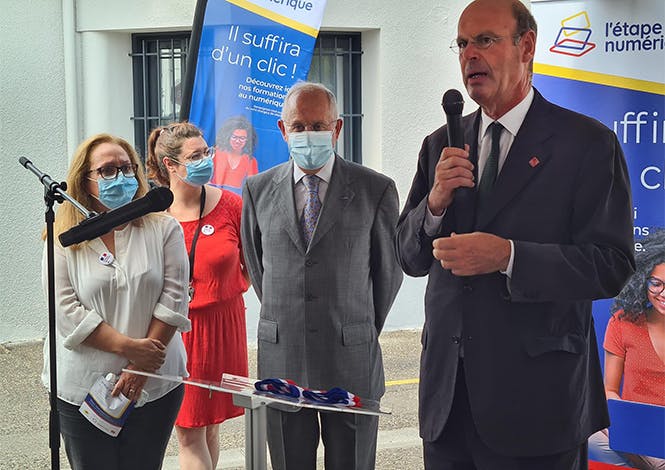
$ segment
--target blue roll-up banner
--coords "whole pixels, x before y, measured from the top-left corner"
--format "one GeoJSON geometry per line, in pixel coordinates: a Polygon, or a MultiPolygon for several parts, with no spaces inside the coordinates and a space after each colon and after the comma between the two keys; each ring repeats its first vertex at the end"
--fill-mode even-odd
{"type": "MultiPolygon", "coordinates": [[[[640,237],[647,235],[655,228],[665,227],[665,29],[665,2],[661,0],[630,0],[544,1],[532,0],[532,11],[538,23],[538,43],[534,66],[534,85],[551,101],[597,119],[616,132],[626,157],[632,185],[635,250],[641,251],[640,237]]],[[[611,305],[609,301],[594,302],[594,315],[602,359],[602,343],[611,305]]]]}
{"type": "MultiPolygon", "coordinates": [[[[306,79],[325,6],[325,0],[199,0],[192,37],[198,39],[195,68],[188,64],[188,70],[195,70],[194,78],[191,82],[191,102],[182,107],[189,112],[180,116],[201,128],[207,143],[216,145],[215,170],[212,183],[240,194],[245,177],[288,160],[288,151],[277,126],[284,98],[290,87],[298,81],[306,79]]],[[[183,100],[190,94],[185,90],[183,100]]]]}

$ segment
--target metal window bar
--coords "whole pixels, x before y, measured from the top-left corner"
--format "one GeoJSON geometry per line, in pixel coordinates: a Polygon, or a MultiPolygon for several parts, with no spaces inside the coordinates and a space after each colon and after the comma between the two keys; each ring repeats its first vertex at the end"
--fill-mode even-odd
{"type": "Polygon", "coordinates": [[[181,95],[178,91],[183,80],[190,33],[186,32],[160,35],[149,34],[145,35],[139,34],[133,36],[131,56],[133,60],[134,72],[134,115],[130,118],[134,121],[135,137],[135,146],[141,158],[145,158],[147,150],[147,142],[150,132],[154,127],[172,122],[177,118],[181,95]],[[164,111],[164,103],[169,109],[167,115],[164,111]],[[164,76],[164,68],[168,69],[164,76]],[[180,71],[180,76],[175,75],[180,71]]]}
{"type": "Polygon", "coordinates": [[[343,156],[358,163],[362,163],[362,133],[361,88],[361,61],[360,34],[338,33],[326,32],[320,33],[316,43],[308,79],[323,83],[331,89],[337,97],[340,115],[344,120],[343,132],[338,142],[338,148],[341,144],[343,150],[343,156]]]}

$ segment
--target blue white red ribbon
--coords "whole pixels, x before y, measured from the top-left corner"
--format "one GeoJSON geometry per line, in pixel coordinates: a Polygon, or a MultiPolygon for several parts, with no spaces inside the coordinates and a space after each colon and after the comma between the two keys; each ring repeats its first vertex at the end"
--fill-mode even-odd
{"type": "Polygon", "coordinates": [[[284,379],[274,378],[261,380],[254,383],[256,390],[273,394],[295,398],[302,398],[316,403],[332,405],[339,405],[353,407],[360,407],[361,403],[360,398],[349,392],[339,387],[335,387],[328,390],[312,390],[300,387],[292,381],[284,379]]]}

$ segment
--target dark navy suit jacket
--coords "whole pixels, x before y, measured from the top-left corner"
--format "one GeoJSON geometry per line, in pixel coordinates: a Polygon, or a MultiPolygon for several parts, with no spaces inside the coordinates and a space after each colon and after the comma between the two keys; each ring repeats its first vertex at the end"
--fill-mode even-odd
{"type": "MultiPolygon", "coordinates": [[[[515,456],[548,455],[577,447],[591,434],[609,423],[591,311],[591,300],[616,296],[634,270],[631,193],[625,160],[615,134],[597,121],[549,103],[536,91],[532,104],[515,139],[493,190],[492,201],[476,215],[475,189],[457,189],[436,237],[428,237],[423,228],[428,194],[434,180],[434,168],[447,141],[445,125],[424,139],[413,184],[398,224],[396,241],[399,261],[405,272],[412,276],[429,276],[425,300],[426,318],[422,336],[419,418],[421,437],[429,442],[438,438],[450,413],[458,364],[460,338],[464,345],[464,368],[473,418],[482,441],[497,452],[515,456]],[[475,231],[489,232],[514,241],[514,265],[508,289],[506,276],[499,273],[466,277],[455,276],[432,257],[432,239],[475,231]]],[[[463,118],[465,137],[475,166],[480,110],[463,118]]]]}

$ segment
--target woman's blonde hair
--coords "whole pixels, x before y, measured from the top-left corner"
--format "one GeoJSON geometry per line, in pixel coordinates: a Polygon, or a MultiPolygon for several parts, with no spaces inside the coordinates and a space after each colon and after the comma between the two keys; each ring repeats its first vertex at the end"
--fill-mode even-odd
{"type": "Polygon", "coordinates": [[[149,178],[157,182],[159,185],[168,187],[170,182],[168,171],[163,162],[163,158],[168,157],[171,161],[176,161],[180,155],[183,143],[190,138],[203,137],[202,131],[194,125],[188,122],[179,122],[153,129],[148,139],[146,165],[149,178]]]}
{"type": "MultiPolygon", "coordinates": [[[[126,152],[130,159],[137,166],[136,177],[139,186],[133,199],[143,197],[149,189],[142,163],[132,145],[123,139],[106,133],[101,133],[92,136],[81,143],[76,150],[69,167],[67,179],[67,194],[89,209],[95,205],[96,199],[90,195],[87,189],[88,175],[91,169],[90,162],[91,155],[95,148],[101,144],[106,143],[118,145],[126,152]]],[[[65,201],[57,208],[54,227],[54,235],[56,239],[61,234],[84,220],[83,214],[69,202],[65,201]]],[[[77,245],[71,247],[76,250],[77,245]]],[[[46,237],[45,231],[42,238],[46,237]]]]}

